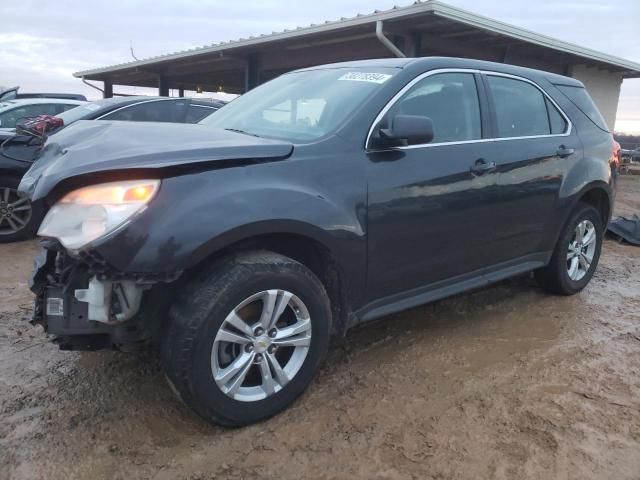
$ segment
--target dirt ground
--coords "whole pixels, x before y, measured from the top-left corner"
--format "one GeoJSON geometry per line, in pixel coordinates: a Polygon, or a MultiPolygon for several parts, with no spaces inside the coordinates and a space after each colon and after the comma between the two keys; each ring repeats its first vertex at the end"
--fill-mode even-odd
{"type": "MultiPolygon", "coordinates": [[[[569,298],[546,295],[526,276],[390,317],[350,333],[345,341],[333,347],[324,369],[305,395],[290,409],[268,422],[237,430],[212,427],[194,415],[175,398],[166,383],[155,355],[61,352],[47,341],[41,329],[28,325],[32,300],[25,283],[36,247],[35,242],[0,246],[0,479],[213,479],[228,478],[505,479],[640,479],[640,249],[607,240],[595,278],[583,293],[569,298]]],[[[616,214],[640,213],[640,177],[622,177],[616,214]]]]}

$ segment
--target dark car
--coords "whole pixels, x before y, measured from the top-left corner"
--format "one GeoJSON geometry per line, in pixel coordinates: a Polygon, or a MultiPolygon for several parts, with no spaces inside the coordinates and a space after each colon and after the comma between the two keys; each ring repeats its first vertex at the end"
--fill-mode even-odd
{"type": "Polygon", "coordinates": [[[247,93],[196,126],[83,122],[50,138],[41,160],[20,185],[36,203],[51,206],[38,234],[46,239],[30,284],[37,296],[34,321],[54,335],[61,348],[134,350],[153,343],[160,345],[167,376],[185,403],[207,419],[226,425],[241,425],[265,419],[287,407],[309,385],[327,351],[331,334],[342,335],[351,326],[532,270],[544,289],[561,294],[575,294],[584,288],[594,273],[614,199],[615,169],[613,139],[580,81],[540,71],[480,61],[436,58],[371,60],[311,68],[288,73],[247,93]]]}
{"type": "MultiPolygon", "coordinates": [[[[36,158],[41,146],[39,138],[0,132],[0,209],[0,243],[24,240],[34,236],[46,210],[40,209],[32,209],[28,200],[18,195],[17,187],[23,174],[29,169],[36,158]]],[[[196,123],[221,107],[225,102],[215,100],[137,96],[112,98],[85,104],[55,115],[63,120],[65,126],[80,120],[112,120],[158,122],[196,123]]]]}

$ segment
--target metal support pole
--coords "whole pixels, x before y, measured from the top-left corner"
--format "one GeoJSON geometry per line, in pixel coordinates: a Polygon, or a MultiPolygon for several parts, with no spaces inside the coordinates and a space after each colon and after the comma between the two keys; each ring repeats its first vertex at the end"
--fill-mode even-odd
{"type": "Polygon", "coordinates": [[[250,90],[254,88],[259,85],[260,81],[261,58],[259,54],[255,53],[249,55],[246,60],[245,73],[245,92],[250,90]]]}
{"type": "Polygon", "coordinates": [[[184,88],[179,88],[178,92],[178,96],[180,97],[184,97],[184,88]]]}
{"type": "Polygon", "coordinates": [[[105,80],[104,83],[103,98],[112,98],[113,96],[113,84],[110,80],[105,80]]]}
{"type": "Polygon", "coordinates": [[[164,75],[160,74],[158,76],[158,95],[161,96],[168,97],[169,95],[169,87],[168,80],[164,75]]]}
{"type": "Polygon", "coordinates": [[[504,50],[501,61],[501,63],[508,63],[508,62],[510,51],[511,46],[509,45],[507,45],[504,50]]]}
{"type": "Polygon", "coordinates": [[[421,47],[421,35],[418,33],[412,33],[407,35],[405,39],[405,43],[406,47],[404,50],[409,57],[415,58],[420,57],[421,47]]]}

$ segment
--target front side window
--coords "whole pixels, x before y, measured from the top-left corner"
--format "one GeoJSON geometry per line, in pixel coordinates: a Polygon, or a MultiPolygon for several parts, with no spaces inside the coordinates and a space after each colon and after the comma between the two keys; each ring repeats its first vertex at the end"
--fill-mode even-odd
{"type": "Polygon", "coordinates": [[[498,133],[498,138],[524,137],[564,133],[568,127],[566,121],[557,109],[538,88],[528,82],[506,77],[487,75],[487,79],[495,110],[498,133]]]}
{"type": "Polygon", "coordinates": [[[476,140],[482,138],[481,117],[476,82],[472,73],[442,73],[429,76],[419,81],[408,90],[391,108],[387,115],[387,119],[399,114],[429,117],[433,121],[434,136],[432,143],[450,142],[476,140]]]}
{"type": "Polygon", "coordinates": [[[186,105],[186,100],[175,101],[171,100],[161,100],[157,101],[150,101],[136,104],[119,109],[100,118],[103,120],[134,121],[151,122],[171,122],[180,123],[184,120],[186,105]]]}
{"type": "Polygon", "coordinates": [[[200,122],[213,127],[243,132],[248,134],[286,140],[293,142],[306,142],[321,138],[333,132],[361,106],[364,102],[378,91],[399,69],[376,67],[371,68],[361,67],[354,68],[342,67],[310,70],[285,74],[246,93],[200,122]]]}

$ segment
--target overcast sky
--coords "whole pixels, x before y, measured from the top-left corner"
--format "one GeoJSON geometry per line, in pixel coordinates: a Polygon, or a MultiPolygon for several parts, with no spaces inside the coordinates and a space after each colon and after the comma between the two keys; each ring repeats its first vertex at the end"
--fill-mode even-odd
{"type": "MultiPolygon", "coordinates": [[[[74,71],[131,61],[130,42],[138,59],[217,42],[321,22],[392,7],[394,0],[323,0],[319,1],[269,0],[133,0],[85,1],[0,0],[0,85],[9,86],[20,85],[23,91],[56,91],[79,92],[95,98],[98,93],[71,76],[74,71]]],[[[640,62],[640,0],[447,0],[450,4],[569,42],[640,62]]],[[[640,134],[640,79],[624,80],[615,130],[640,134]]],[[[398,5],[408,5],[408,1],[395,0],[398,5]]]]}

